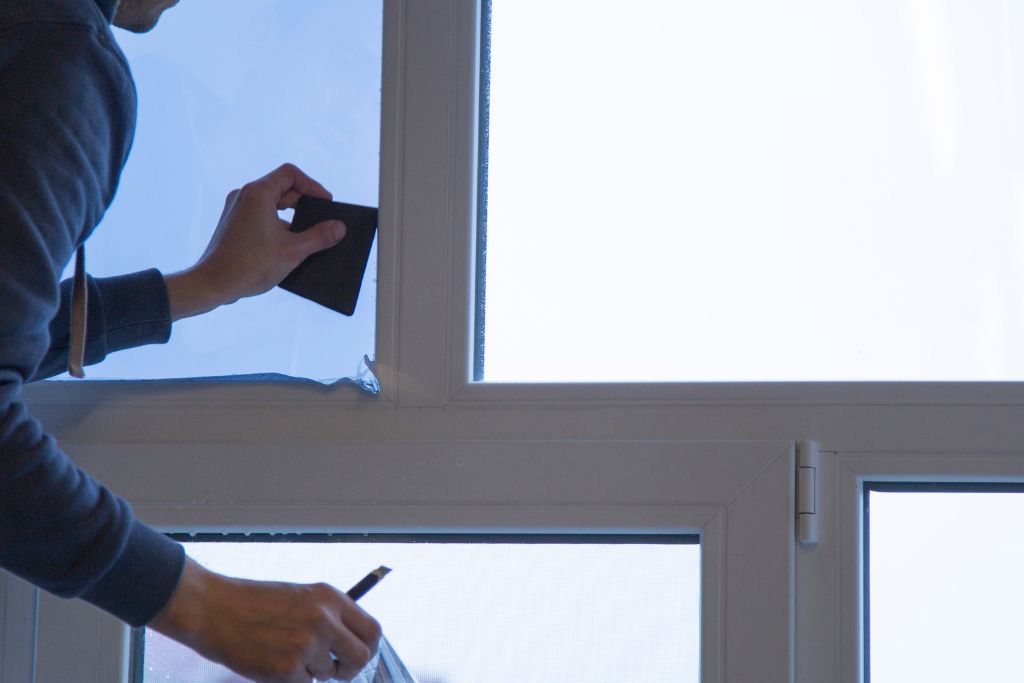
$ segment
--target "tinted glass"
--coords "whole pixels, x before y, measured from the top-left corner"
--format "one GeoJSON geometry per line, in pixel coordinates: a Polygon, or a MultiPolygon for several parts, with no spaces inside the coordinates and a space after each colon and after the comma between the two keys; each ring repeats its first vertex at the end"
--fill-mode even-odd
{"type": "MultiPolygon", "coordinates": [[[[115,34],[129,61],[137,83],[139,109],[136,138],[115,201],[88,245],[89,272],[98,277],[157,267],[167,274],[190,267],[204,250],[220,216],[228,192],[290,161],[326,186],[338,200],[377,207],[378,194],[382,0],[218,0],[214,2],[183,2],[166,12],[154,31],[139,36],[118,30],[115,34]]],[[[362,369],[364,355],[373,359],[376,291],[376,256],[373,252],[355,314],[351,319],[279,289],[175,324],[169,344],[120,352],[86,371],[90,379],[154,379],[274,373],[323,380],[357,376],[362,369]]]]}

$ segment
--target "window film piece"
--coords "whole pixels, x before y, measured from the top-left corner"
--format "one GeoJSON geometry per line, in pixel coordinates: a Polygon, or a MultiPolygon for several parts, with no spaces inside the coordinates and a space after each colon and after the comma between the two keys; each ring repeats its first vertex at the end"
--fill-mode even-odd
{"type": "Polygon", "coordinates": [[[1024,588],[1020,579],[1024,561],[1024,485],[920,485],[865,484],[865,669],[869,683],[1007,681],[1020,677],[1020,614],[1024,613],[1024,588]]]}
{"type": "MultiPolygon", "coordinates": [[[[89,273],[99,277],[156,267],[169,274],[190,267],[203,252],[216,227],[227,193],[289,161],[323,184],[339,200],[372,207],[378,205],[380,91],[382,42],[382,2],[378,0],[219,0],[213,3],[182,3],[167,11],[154,31],[143,35],[115,31],[138,84],[138,126],[133,148],[113,204],[89,243],[89,273]]],[[[285,376],[330,381],[368,374],[374,355],[376,291],[376,249],[372,250],[355,313],[349,318],[278,288],[174,325],[169,343],[116,353],[86,371],[88,379],[156,379],[255,375],[262,379],[285,376]]]]}
{"type": "MultiPolygon", "coordinates": [[[[358,603],[381,622],[385,637],[418,683],[469,683],[526,680],[542,683],[621,683],[624,679],[658,683],[695,683],[699,680],[700,624],[700,548],[694,536],[476,536],[472,535],[368,536],[209,536],[184,544],[189,555],[206,566],[229,575],[310,583],[325,581],[345,591],[382,563],[393,570],[358,603]]],[[[240,683],[242,679],[149,629],[137,641],[134,658],[135,683],[240,683]]]]}
{"type": "Polygon", "coordinates": [[[827,3],[745,0],[728,3],[667,0],[592,3],[575,0],[491,0],[484,29],[480,223],[481,280],[484,314],[478,317],[477,380],[530,382],[665,381],[1024,380],[1024,173],[1024,29],[1024,5],[996,0],[967,3],[842,0],[827,3]]]}
{"type": "Polygon", "coordinates": [[[356,677],[352,679],[352,683],[418,683],[415,676],[411,673],[398,656],[385,636],[381,637],[377,653],[371,661],[356,677]]]}

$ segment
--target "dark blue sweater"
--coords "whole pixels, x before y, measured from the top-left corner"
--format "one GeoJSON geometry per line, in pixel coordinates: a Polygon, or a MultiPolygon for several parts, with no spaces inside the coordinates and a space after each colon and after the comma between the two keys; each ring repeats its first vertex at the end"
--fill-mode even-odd
{"type": "MultiPolygon", "coordinates": [[[[84,598],[134,626],[146,623],[167,603],[177,584],[185,560],[181,547],[135,519],[128,505],[75,466],[28,413],[18,397],[25,382],[57,374],[66,367],[70,321],[68,284],[57,284],[74,251],[96,227],[112,199],[134,134],[136,99],[131,74],[109,28],[115,0],[0,0],[0,566],[59,596],[84,598]]],[[[152,270],[121,277],[89,280],[90,300],[86,362],[95,363],[114,350],[166,341],[171,331],[166,287],[159,272],[152,270]]]]}

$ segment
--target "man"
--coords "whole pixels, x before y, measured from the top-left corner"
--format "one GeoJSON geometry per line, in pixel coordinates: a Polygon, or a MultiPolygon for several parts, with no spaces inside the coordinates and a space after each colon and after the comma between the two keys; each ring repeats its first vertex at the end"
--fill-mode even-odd
{"type": "Polygon", "coordinates": [[[330,197],[326,189],[288,164],[230,194],[208,249],[192,268],[166,277],[154,270],[108,279],[76,278],[78,287],[57,281],[70,259],[98,223],[112,199],[135,129],[135,94],[130,72],[110,30],[110,23],[140,33],[152,28],[173,0],[0,0],[0,566],[60,596],[83,598],[135,626],[146,624],[255,681],[293,682],[351,677],[373,656],[381,632],[376,622],[343,594],[326,585],[309,586],[239,580],[218,575],[187,559],[180,546],[135,519],[128,505],[75,467],[18,400],[23,383],[61,372],[69,364],[98,362],[108,353],[135,345],[166,342],[172,321],[272,289],[309,254],[334,245],[344,237],[345,225],[328,221],[300,234],[291,234],[276,211],[293,205],[300,194],[330,197]]]}

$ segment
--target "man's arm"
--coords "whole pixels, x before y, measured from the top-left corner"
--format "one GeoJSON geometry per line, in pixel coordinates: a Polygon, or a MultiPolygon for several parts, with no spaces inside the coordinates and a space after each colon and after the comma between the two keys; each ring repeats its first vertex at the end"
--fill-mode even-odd
{"type": "MultiPolygon", "coordinates": [[[[212,238],[200,261],[189,269],[165,277],[153,269],[111,278],[88,278],[89,304],[85,365],[100,363],[110,352],[168,341],[172,321],[205,313],[245,297],[262,294],[277,284],[310,254],[335,245],[347,234],[345,224],[330,220],[300,234],[290,233],[288,224],[277,216],[278,209],[293,208],[300,194],[329,198],[331,193],[294,166],[287,163],[261,179],[228,194],[223,213],[212,238]]],[[[66,371],[70,334],[71,279],[60,283],[60,306],[49,327],[50,345],[31,381],[54,376],[66,371]]]]}
{"type": "MultiPolygon", "coordinates": [[[[143,345],[165,343],[171,334],[171,316],[167,287],[159,271],[152,269],[128,275],[106,278],[87,278],[89,300],[85,364],[90,365],[101,362],[110,353],[143,345]]],[[[70,334],[71,278],[60,284],[59,307],[49,326],[50,345],[31,381],[36,381],[63,373],[67,368],[70,334]]]]}
{"type": "Polygon", "coordinates": [[[136,520],[127,504],[75,466],[27,412],[20,400],[21,386],[35,374],[49,345],[48,327],[58,308],[58,278],[79,240],[98,222],[113,193],[131,135],[134,100],[127,71],[105,36],[87,24],[29,22],[5,29],[0,41],[0,175],[0,565],[57,595],[82,597],[132,624],[144,623],[165,606],[176,588],[185,562],[181,547],[136,520]]]}
{"type": "MultiPolygon", "coordinates": [[[[78,242],[99,220],[114,190],[132,124],[124,105],[131,85],[125,70],[97,30],[84,25],[35,23],[3,31],[0,41],[0,189],[0,566],[57,595],[86,599],[134,626],[147,623],[231,668],[260,681],[293,682],[352,674],[376,650],[380,627],[356,605],[328,587],[244,581],[223,577],[186,561],[181,546],[137,520],[128,505],[73,464],[29,414],[19,397],[23,384],[36,374],[49,346],[49,324],[59,308],[58,279],[78,242]]],[[[185,287],[169,286],[168,308],[183,316],[271,288],[306,255],[336,242],[331,223],[295,236],[283,229],[276,208],[293,205],[299,194],[323,191],[288,165],[233,194],[210,248],[197,266],[169,281],[185,287]],[[256,243],[273,246],[271,264],[256,243]]]]}

